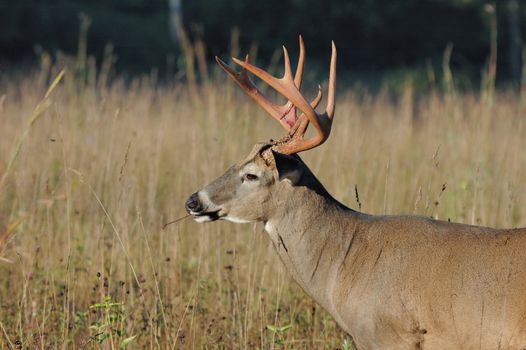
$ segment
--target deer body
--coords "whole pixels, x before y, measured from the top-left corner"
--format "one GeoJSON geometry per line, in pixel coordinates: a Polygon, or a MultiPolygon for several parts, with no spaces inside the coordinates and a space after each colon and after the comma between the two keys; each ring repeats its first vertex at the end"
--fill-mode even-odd
{"type": "Polygon", "coordinates": [[[284,160],[293,163],[296,180],[287,178],[280,180],[279,165],[268,174],[259,173],[259,178],[266,178],[265,191],[258,190],[258,200],[250,203],[238,202],[237,196],[243,192],[243,184],[239,179],[245,170],[258,173],[254,163],[264,167],[261,155],[261,145],[257,145],[246,160],[235,166],[225,174],[230,183],[221,177],[196,194],[201,206],[215,214],[210,217],[202,212],[198,218],[230,220],[236,222],[262,222],[278,254],[289,272],[302,289],[330,313],[342,328],[352,336],[359,349],[526,349],[526,229],[501,230],[446,222],[415,216],[373,216],[351,210],[331,197],[299,157],[284,160]]]}
{"type": "MultiPolygon", "coordinates": [[[[276,142],[257,144],[247,157],[187,200],[186,209],[199,223],[223,219],[238,223],[249,222],[262,222],[277,252],[287,269],[302,289],[329,312],[341,327],[353,337],[358,349],[526,349],[526,228],[503,230],[445,222],[417,216],[377,216],[364,214],[347,208],[329,194],[296,153],[319,145],[328,137],[334,111],[335,48],[333,44],[328,112],[322,116],[312,110],[320,98],[312,102],[312,109],[297,95],[301,81],[292,80],[289,66],[283,79],[274,81],[246,62],[235,61],[263,79],[290,99],[286,106],[274,106],[262,96],[244,72],[239,74],[218,61],[231,77],[290,132],[286,137],[276,142]],[[309,140],[302,140],[310,119],[319,119],[316,128],[319,135],[309,140]],[[302,116],[296,117],[295,106],[302,106],[302,116]]],[[[302,71],[303,46],[300,40],[300,62],[298,71],[302,71]]]]}

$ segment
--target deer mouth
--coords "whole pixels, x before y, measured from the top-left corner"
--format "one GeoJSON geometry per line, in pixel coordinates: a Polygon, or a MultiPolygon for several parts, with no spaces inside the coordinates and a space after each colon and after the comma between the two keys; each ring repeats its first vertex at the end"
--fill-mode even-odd
{"type": "Polygon", "coordinates": [[[220,219],[219,213],[219,209],[215,211],[205,212],[194,213],[196,212],[190,212],[191,216],[192,215],[193,220],[199,223],[212,222],[217,220],[220,219]]]}

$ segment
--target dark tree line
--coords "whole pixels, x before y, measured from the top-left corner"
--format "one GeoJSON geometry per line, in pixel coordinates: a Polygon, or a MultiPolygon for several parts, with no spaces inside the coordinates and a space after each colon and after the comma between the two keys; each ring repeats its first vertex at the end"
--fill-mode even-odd
{"type": "MultiPolygon", "coordinates": [[[[520,65],[521,40],[526,32],[526,7],[516,0],[501,0],[497,2],[495,14],[488,13],[488,3],[478,0],[332,0],[328,1],[310,0],[271,0],[259,1],[237,0],[182,0],[181,15],[182,21],[190,36],[202,36],[209,56],[228,53],[233,27],[239,30],[240,47],[247,49],[256,42],[259,55],[268,57],[285,42],[294,52],[298,33],[302,33],[308,46],[310,60],[327,59],[330,39],[334,39],[338,45],[341,68],[360,70],[384,69],[419,64],[428,59],[439,61],[448,42],[454,45],[452,64],[461,67],[479,67],[486,62],[490,48],[491,16],[496,16],[498,41],[498,68],[504,77],[520,65]]],[[[122,69],[147,70],[152,67],[165,68],[168,55],[178,55],[180,49],[170,30],[170,11],[169,0],[0,0],[0,60],[16,61],[34,58],[35,50],[41,48],[48,51],[61,50],[73,54],[78,48],[79,14],[83,13],[92,19],[88,34],[88,49],[90,53],[100,56],[106,43],[111,42],[118,57],[118,67],[122,69]]]]}

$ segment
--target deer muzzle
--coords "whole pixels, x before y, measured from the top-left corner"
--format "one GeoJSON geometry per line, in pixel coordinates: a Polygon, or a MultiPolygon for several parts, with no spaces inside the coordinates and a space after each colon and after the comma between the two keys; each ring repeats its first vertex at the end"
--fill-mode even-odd
{"type": "Polygon", "coordinates": [[[198,191],[189,197],[186,201],[185,206],[186,211],[192,216],[194,220],[200,223],[214,221],[219,219],[219,208],[216,208],[216,206],[208,200],[208,196],[204,195],[200,195],[198,191]]]}
{"type": "Polygon", "coordinates": [[[199,199],[197,191],[196,193],[194,193],[189,197],[185,203],[185,207],[188,213],[192,214],[195,213],[200,213],[203,209],[203,208],[199,199]]]}

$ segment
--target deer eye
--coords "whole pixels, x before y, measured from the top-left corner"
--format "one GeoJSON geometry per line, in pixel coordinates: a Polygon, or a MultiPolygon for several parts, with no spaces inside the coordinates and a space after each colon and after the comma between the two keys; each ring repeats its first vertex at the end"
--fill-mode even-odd
{"type": "Polygon", "coordinates": [[[254,181],[258,180],[258,176],[253,174],[248,173],[243,176],[243,181],[254,181]]]}

